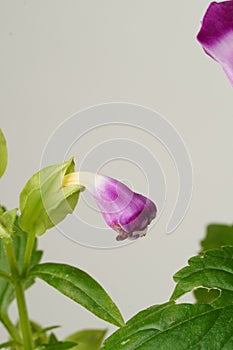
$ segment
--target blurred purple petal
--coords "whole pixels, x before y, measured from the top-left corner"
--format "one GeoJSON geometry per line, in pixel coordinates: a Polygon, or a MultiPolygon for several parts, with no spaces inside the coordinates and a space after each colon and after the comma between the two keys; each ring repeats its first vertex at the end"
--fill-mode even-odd
{"type": "Polygon", "coordinates": [[[200,42],[205,52],[215,60],[220,63],[224,71],[233,85],[233,1],[231,0],[230,1],[218,2],[212,2],[209,6],[206,12],[202,22],[202,26],[200,31],[197,36],[198,41],[200,42]]]}

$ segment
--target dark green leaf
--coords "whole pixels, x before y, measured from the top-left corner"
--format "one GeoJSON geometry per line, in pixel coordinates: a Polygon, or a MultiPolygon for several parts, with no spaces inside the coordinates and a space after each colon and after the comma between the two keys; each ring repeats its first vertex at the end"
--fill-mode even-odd
{"type": "Polygon", "coordinates": [[[214,289],[210,289],[198,288],[199,289],[194,290],[194,295],[197,301],[197,303],[202,304],[204,303],[209,304],[214,307],[222,307],[229,304],[233,303],[233,292],[229,291],[222,291],[214,289]],[[200,294],[199,290],[201,289],[202,291],[200,294]],[[218,295],[217,297],[217,293],[218,291],[218,295]]]}
{"type": "Polygon", "coordinates": [[[200,254],[199,256],[194,257],[189,260],[189,265],[181,270],[175,274],[174,279],[177,283],[177,285],[172,295],[171,299],[174,300],[178,298],[184,294],[193,290],[200,287],[218,289],[222,291],[233,292],[233,247],[224,247],[220,249],[212,249],[200,254]]]}
{"type": "Polygon", "coordinates": [[[97,330],[91,329],[89,330],[85,330],[77,332],[73,334],[66,338],[67,341],[73,341],[77,343],[78,345],[73,348],[72,350],[99,350],[100,348],[106,333],[106,330],[97,330]]]}
{"type": "Polygon", "coordinates": [[[64,350],[73,348],[73,347],[77,344],[73,342],[56,342],[58,343],[50,344],[46,344],[38,346],[35,350],[64,350]]]}
{"type": "Polygon", "coordinates": [[[2,177],[5,172],[7,165],[8,159],[8,155],[6,141],[3,133],[1,129],[0,130],[0,178],[2,177]]]}
{"type": "MultiPolygon", "coordinates": [[[[27,240],[27,233],[22,231],[19,227],[16,219],[14,226],[14,232],[15,232],[12,236],[14,249],[17,260],[20,268],[22,268],[24,258],[24,254],[27,240]]],[[[1,314],[6,312],[10,304],[13,300],[15,296],[13,286],[7,281],[3,279],[0,279],[0,317],[1,319],[1,314]]],[[[2,240],[0,240],[0,262],[1,270],[8,272],[10,271],[7,260],[2,240]]],[[[38,263],[42,256],[42,251],[37,250],[37,246],[35,242],[35,245],[32,254],[30,265],[31,267],[38,263]]],[[[25,288],[29,288],[33,283],[34,281],[33,277],[26,282],[25,288]]]]}
{"type": "Polygon", "coordinates": [[[53,333],[52,332],[49,338],[49,344],[57,344],[59,342],[55,334],[53,333]]]}
{"type": "Polygon", "coordinates": [[[14,341],[10,341],[0,344],[0,349],[8,349],[12,346],[16,344],[15,343],[14,341]]]}
{"type": "Polygon", "coordinates": [[[78,268],[63,264],[49,263],[37,265],[30,272],[31,276],[40,278],[68,297],[81,305],[102,319],[118,326],[122,326],[124,323],[123,319],[117,307],[102,287],[91,277],[86,273],[78,268]]]}
{"type": "Polygon", "coordinates": [[[210,224],[212,225],[208,225],[205,239],[201,242],[202,249],[205,250],[216,248],[220,248],[227,245],[233,246],[233,226],[229,226],[220,224],[210,224]]]}
{"type": "Polygon", "coordinates": [[[198,303],[205,304],[210,304],[220,297],[221,293],[221,290],[217,289],[199,288],[194,290],[194,295],[198,303]]]}
{"type": "Polygon", "coordinates": [[[65,175],[74,171],[74,165],[73,158],[67,162],[57,165],[47,167],[42,169],[31,177],[22,191],[20,197],[20,208],[21,212],[20,221],[20,225],[22,229],[32,234],[42,235],[46,230],[57,224],[65,218],[67,214],[72,213],[77,203],[80,191],[84,188],[80,186],[68,186],[62,189],[62,181],[65,175]]]}
{"type": "Polygon", "coordinates": [[[167,350],[171,349],[178,350],[231,350],[233,346],[233,304],[223,308],[215,309],[208,305],[201,305],[181,304],[175,305],[171,303],[158,306],[155,306],[141,312],[130,320],[127,324],[112,335],[104,342],[103,350],[167,350]]]}

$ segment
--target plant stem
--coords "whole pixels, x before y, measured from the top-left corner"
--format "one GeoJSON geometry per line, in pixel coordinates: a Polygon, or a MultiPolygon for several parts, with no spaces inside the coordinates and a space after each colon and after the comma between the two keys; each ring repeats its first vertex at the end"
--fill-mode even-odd
{"type": "Polygon", "coordinates": [[[28,314],[25,297],[24,288],[21,282],[19,281],[15,283],[15,291],[18,309],[19,313],[21,330],[22,331],[24,347],[24,350],[32,350],[33,348],[32,336],[31,329],[30,320],[29,322],[28,314]]]}
{"type": "Polygon", "coordinates": [[[0,278],[3,278],[7,280],[8,282],[13,283],[12,277],[7,273],[4,271],[0,270],[0,278]]]}
{"type": "Polygon", "coordinates": [[[23,339],[24,350],[32,350],[33,348],[32,336],[31,331],[31,327],[28,315],[24,291],[24,288],[19,271],[18,265],[16,260],[13,245],[11,239],[4,239],[4,245],[6,252],[11,272],[15,289],[15,292],[18,309],[19,315],[20,325],[22,333],[23,339]]]}
{"type": "Polygon", "coordinates": [[[18,343],[20,344],[21,343],[21,339],[18,332],[16,328],[9,318],[8,314],[2,313],[0,317],[1,321],[2,322],[4,326],[7,330],[12,338],[14,340],[18,343]]]}
{"type": "Polygon", "coordinates": [[[33,234],[28,234],[27,242],[25,252],[23,265],[22,272],[22,276],[25,277],[27,273],[30,263],[31,257],[35,242],[35,235],[33,234]]]}

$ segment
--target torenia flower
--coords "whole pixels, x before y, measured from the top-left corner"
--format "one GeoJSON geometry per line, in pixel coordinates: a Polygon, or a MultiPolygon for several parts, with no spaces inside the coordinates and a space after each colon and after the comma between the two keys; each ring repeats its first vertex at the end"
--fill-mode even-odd
{"type": "Polygon", "coordinates": [[[205,15],[202,22],[202,26],[200,31],[197,36],[198,41],[202,44],[204,51],[215,60],[220,63],[222,67],[232,84],[233,86],[233,1],[231,0],[230,1],[216,2],[212,2],[209,6],[205,15]]]}
{"type": "Polygon", "coordinates": [[[103,175],[84,172],[74,173],[66,175],[63,182],[63,187],[76,184],[84,186],[92,194],[107,224],[118,233],[116,238],[118,241],[127,239],[136,239],[146,235],[148,225],[150,224],[152,220],[156,217],[157,209],[154,203],[149,199],[140,194],[134,192],[118,180],[103,175]]]}

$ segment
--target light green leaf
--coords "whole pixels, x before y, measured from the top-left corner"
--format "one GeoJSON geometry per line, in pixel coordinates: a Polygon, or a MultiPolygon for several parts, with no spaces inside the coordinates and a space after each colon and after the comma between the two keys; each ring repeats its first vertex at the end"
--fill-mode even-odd
{"type": "Polygon", "coordinates": [[[1,129],[0,130],[0,178],[4,175],[7,165],[8,159],[8,155],[6,141],[3,133],[1,129]]]}
{"type": "Polygon", "coordinates": [[[73,342],[56,342],[58,343],[50,344],[46,344],[38,346],[35,350],[64,350],[74,348],[74,346],[77,344],[73,342]]]}
{"type": "Polygon", "coordinates": [[[124,323],[123,319],[117,307],[102,287],[90,276],[85,272],[75,267],[63,264],[49,263],[37,265],[30,271],[29,275],[40,278],[74,301],[87,309],[100,318],[113,324],[121,327],[124,323]]]}
{"type": "Polygon", "coordinates": [[[77,343],[78,345],[73,348],[72,350],[99,350],[104,339],[106,332],[106,330],[99,330],[92,329],[88,330],[85,330],[77,332],[73,334],[66,338],[66,341],[73,341],[77,343]]]}
{"type": "Polygon", "coordinates": [[[19,209],[15,209],[8,211],[4,211],[0,216],[0,238],[5,238],[10,237],[13,231],[14,227],[14,223],[17,215],[17,210],[19,209]]]}
{"type": "MultiPolygon", "coordinates": [[[[27,239],[27,233],[24,232],[19,228],[17,218],[14,224],[14,233],[12,236],[14,249],[17,261],[21,269],[23,265],[24,255],[27,239]]],[[[1,313],[6,313],[9,306],[15,297],[14,289],[11,283],[3,279],[0,279],[0,319],[1,317],[1,313]]],[[[2,240],[0,240],[0,265],[2,270],[8,273],[10,271],[5,252],[4,246],[2,240]]],[[[37,250],[37,242],[35,245],[32,254],[30,265],[31,267],[38,263],[42,256],[42,251],[37,250]]],[[[34,278],[31,278],[26,281],[25,288],[29,288],[34,282],[34,278]]]]}
{"type": "Polygon", "coordinates": [[[233,246],[233,226],[231,226],[220,224],[211,224],[207,226],[207,230],[205,239],[201,241],[202,250],[206,250],[216,248],[220,248],[223,246],[230,245],[228,246],[233,246]]]}
{"type": "MultiPolygon", "coordinates": [[[[212,249],[200,254],[199,256],[194,257],[189,260],[189,265],[181,270],[175,274],[174,279],[177,283],[177,285],[172,295],[171,299],[174,300],[178,298],[184,294],[193,290],[200,287],[218,289],[224,292],[224,291],[233,293],[233,247],[229,246],[230,247],[224,247],[220,249],[212,249]]],[[[231,299],[228,301],[231,302],[231,299]]]]}
{"type": "Polygon", "coordinates": [[[215,309],[208,305],[200,305],[182,304],[174,305],[173,302],[159,306],[154,306],[141,312],[134,317],[122,328],[117,331],[106,340],[102,349],[107,350],[166,350],[170,349],[179,350],[185,350],[189,349],[196,350],[231,350],[233,347],[233,324],[232,320],[233,310],[233,304],[223,308],[215,309]]]}
{"type": "Polygon", "coordinates": [[[62,181],[64,176],[69,173],[74,171],[74,161],[72,159],[67,162],[60,164],[44,168],[32,176],[25,186],[20,195],[20,208],[21,212],[20,221],[20,225],[22,229],[32,234],[42,235],[48,229],[57,224],[65,218],[67,214],[72,213],[78,201],[79,194],[84,188],[80,186],[68,186],[62,189],[62,181]]]}

